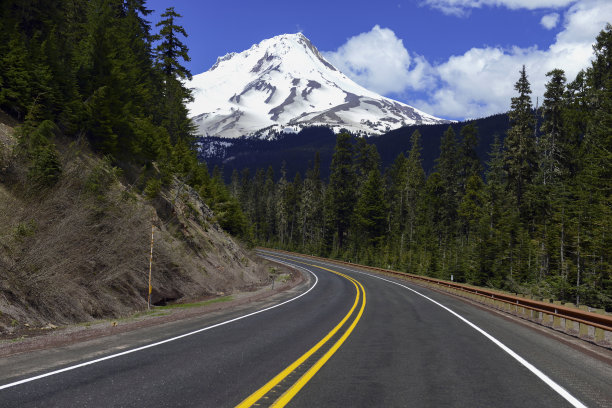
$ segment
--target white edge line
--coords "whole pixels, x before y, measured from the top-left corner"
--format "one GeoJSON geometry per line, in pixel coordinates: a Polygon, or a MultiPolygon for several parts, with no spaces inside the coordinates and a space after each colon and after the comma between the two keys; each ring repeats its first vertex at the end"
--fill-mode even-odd
{"type": "MultiPolygon", "coordinates": [[[[500,341],[476,325],[454,311],[429,297],[403,284],[368,273],[355,270],[322,261],[317,261],[326,265],[332,265],[348,271],[365,275],[391,283],[407,289],[439,306],[455,316],[483,335],[511,356],[535,375],[576,408],[588,408],[564,388],[519,355],[500,341]]],[[[303,260],[308,258],[299,258],[303,260]]]]}
{"type": "Polygon", "coordinates": [[[298,299],[307,294],[318,284],[318,278],[316,274],[303,267],[288,264],[275,259],[272,261],[277,262],[309,272],[315,277],[315,282],[307,291],[295,297],[273,306],[235,318],[209,326],[197,330],[164,340],[122,352],[60,369],[0,386],[0,390],[9,388],[26,383],[54,375],[73,370],[83,367],[129,354],[157,346],[193,335],[221,326],[259,314],[284,305],[298,299]]]}

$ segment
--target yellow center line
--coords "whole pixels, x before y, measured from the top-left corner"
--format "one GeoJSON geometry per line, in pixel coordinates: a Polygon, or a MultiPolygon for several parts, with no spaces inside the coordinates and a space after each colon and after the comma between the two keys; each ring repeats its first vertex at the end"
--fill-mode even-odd
{"type": "Polygon", "coordinates": [[[250,407],[293,372],[297,368],[316,352],[335,335],[351,316],[359,303],[361,293],[363,293],[363,300],[362,305],[355,319],[339,340],[304,374],[284,393],[273,403],[272,407],[284,407],[306,384],[341,346],[351,333],[362,315],[365,307],[366,299],[365,290],[360,282],[342,273],[316,265],[309,264],[291,259],[292,261],[319,268],[333,273],[343,277],[350,281],[356,287],[356,297],[354,303],[349,311],[339,323],[320,341],[297,360],[286,368],[280,373],[258,390],[252,394],[239,404],[236,408],[250,407]]]}

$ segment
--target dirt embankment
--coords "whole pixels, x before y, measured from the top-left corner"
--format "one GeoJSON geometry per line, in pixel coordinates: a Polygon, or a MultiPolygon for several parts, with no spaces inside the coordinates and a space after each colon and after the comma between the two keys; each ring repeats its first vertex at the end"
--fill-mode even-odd
{"type": "Polygon", "coordinates": [[[60,152],[63,171],[60,180],[54,187],[42,193],[29,191],[25,182],[26,167],[9,153],[15,142],[11,135],[12,128],[5,123],[0,130],[0,241],[0,336],[27,327],[39,327],[89,321],[94,319],[121,317],[146,308],[152,224],[154,233],[152,303],[193,300],[255,288],[268,281],[268,266],[257,263],[255,256],[222,230],[215,221],[214,215],[194,190],[176,180],[152,201],[145,198],[134,188],[121,182],[121,174],[107,162],[91,154],[85,142],[68,140],[55,141],[60,152]]]}

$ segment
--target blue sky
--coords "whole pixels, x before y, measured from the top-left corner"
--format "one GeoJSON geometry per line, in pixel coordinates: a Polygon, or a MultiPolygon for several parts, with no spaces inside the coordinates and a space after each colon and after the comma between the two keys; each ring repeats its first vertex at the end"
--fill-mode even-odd
{"type": "Polygon", "coordinates": [[[183,17],[181,23],[190,35],[186,40],[192,60],[187,65],[194,75],[208,70],[218,57],[232,51],[239,52],[264,39],[285,33],[303,32],[330,61],[358,83],[370,89],[441,117],[455,119],[479,117],[507,110],[520,67],[525,63],[535,97],[543,94],[547,71],[557,67],[566,70],[568,79],[572,80],[580,69],[588,65],[593,41],[606,22],[612,22],[612,0],[457,0],[377,1],[351,0],[270,1],[260,2],[231,0],[221,1],[188,1],[148,0],[147,5],[156,12],[149,17],[154,23],[166,7],[173,6],[183,17]]]}

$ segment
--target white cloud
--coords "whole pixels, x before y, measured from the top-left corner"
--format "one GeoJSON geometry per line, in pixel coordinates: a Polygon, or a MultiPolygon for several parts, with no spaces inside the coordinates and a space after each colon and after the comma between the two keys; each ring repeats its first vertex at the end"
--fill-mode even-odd
{"type": "Polygon", "coordinates": [[[564,69],[569,81],[573,80],[578,72],[588,66],[592,57],[592,45],[612,14],[612,3],[608,0],[582,0],[572,5],[563,15],[563,29],[557,35],[554,43],[546,49],[540,49],[536,46],[526,48],[514,47],[507,49],[496,47],[473,48],[460,55],[456,55],[436,65],[430,64],[425,58],[411,54],[391,30],[376,27],[371,31],[352,38],[335,53],[325,53],[332,63],[361,85],[383,94],[415,95],[415,91],[421,91],[419,97],[407,99],[408,103],[436,116],[455,119],[479,117],[507,111],[515,91],[513,87],[519,76],[519,70],[525,64],[533,93],[533,100],[543,95],[546,81],[546,73],[555,68],[564,69]]]}
{"type": "Polygon", "coordinates": [[[578,0],[424,0],[422,4],[438,9],[447,14],[462,16],[468,14],[470,9],[486,7],[504,7],[515,10],[518,9],[524,9],[533,10],[545,8],[549,9],[564,8],[578,0]]]}
{"type": "Polygon", "coordinates": [[[402,40],[397,38],[393,31],[376,25],[371,31],[352,37],[335,52],[323,52],[324,56],[341,71],[363,86],[378,93],[385,94],[401,89],[423,89],[432,84],[431,80],[427,78],[430,67],[426,60],[422,57],[417,55],[411,56],[404,46],[402,40]]]}
{"type": "Polygon", "coordinates": [[[559,21],[560,17],[558,13],[549,13],[551,14],[544,15],[541,20],[540,23],[543,27],[549,30],[550,30],[556,27],[559,21]]]}

